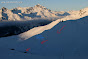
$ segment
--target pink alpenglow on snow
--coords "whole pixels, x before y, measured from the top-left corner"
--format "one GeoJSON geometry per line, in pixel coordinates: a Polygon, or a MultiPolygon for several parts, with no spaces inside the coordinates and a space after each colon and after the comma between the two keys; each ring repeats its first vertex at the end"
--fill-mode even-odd
{"type": "Polygon", "coordinates": [[[29,48],[27,49],[25,50],[28,51],[29,51],[30,48],[29,48]]]}
{"type": "Polygon", "coordinates": [[[46,41],[42,41],[41,44],[45,43],[45,42],[49,40],[44,40],[46,41]]]}
{"type": "Polygon", "coordinates": [[[62,29],[67,25],[64,25],[60,30],[60,32],[58,29],[57,33],[60,34],[62,29]]]}

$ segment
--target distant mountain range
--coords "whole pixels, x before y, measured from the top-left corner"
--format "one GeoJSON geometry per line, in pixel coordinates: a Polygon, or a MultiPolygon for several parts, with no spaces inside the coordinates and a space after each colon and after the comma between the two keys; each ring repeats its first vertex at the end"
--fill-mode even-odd
{"type": "Polygon", "coordinates": [[[25,8],[20,7],[14,8],[10,10],[6,8],[5,7],[1,8],[0,13],[0,21],[4,20],[15,21],[28,20],[30,20],[42,18],[44,19],[49,18],[49,19],[56,18],[60,18],[71,15],[72,17],[79,16],[77,17],[82,17],[83,15],[83,17],[88,15],[88,8],[86,8],[76,11],[70,11],[66,12],[62,11],[59,12],[53,11],[39,4],[38,4],[33,7],[23,7],[25,8]]]}
{"type": "Polygon", "coordinates": [[[20,7],[14,8],[10,10],[6,8],[5,7],[1,8],[0,13],[0,20],[5,20],[14,21],[19,20],[17,21],[24,20],[29,20],[43,18],[44,19],[48,18],[52,19],[50,18],[59,18],[64,16],[71,15],[68,13],[63,11],[59,12],[56,12],[49,9],[45,7],[40,5],[41,4],[38,4],[33,7],[23,7],[25,8],[20,7]]]}

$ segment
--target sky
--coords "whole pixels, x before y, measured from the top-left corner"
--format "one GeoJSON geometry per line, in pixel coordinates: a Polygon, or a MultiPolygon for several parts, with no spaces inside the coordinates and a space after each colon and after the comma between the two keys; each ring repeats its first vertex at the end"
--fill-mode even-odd
{"type": "Polygon", "coordinates": [[[32,7],[38,4],[39,4],[46,7],[46,8],[50,9],[54,11],[65,11],[74,10],[78,10],[82,9],[86,7],[88,7],[88,0],[0,0],[0,9],[3,7],[5,7],[9,9],[15,8],[18,7],[32,7]],[[10,2],[10,3],[6,3],[8,2],[10,2]],[[5,3],[3,3],[4,1],[5,3]],[[16,3],[16,1],[17,1],[17,2],[16,3]],[[11,3],[11,2],[12,2],[13,3],[11,3]]]}

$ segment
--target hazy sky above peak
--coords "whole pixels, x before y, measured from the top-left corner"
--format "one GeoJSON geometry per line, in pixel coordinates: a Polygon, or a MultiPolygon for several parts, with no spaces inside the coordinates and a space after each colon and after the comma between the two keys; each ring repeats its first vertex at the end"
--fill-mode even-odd
{"type": "Polygon", "coordinates": [[[88,0],[0,0],[0,8],[5,7],[9,9],[11,9],[17,7],[32,7],[37,4],[42,4],[40,5],[44,6],[49,9],[56,11],[64,11],[75,10],[79,10],[83,8],[88,7],[88,0]]]}

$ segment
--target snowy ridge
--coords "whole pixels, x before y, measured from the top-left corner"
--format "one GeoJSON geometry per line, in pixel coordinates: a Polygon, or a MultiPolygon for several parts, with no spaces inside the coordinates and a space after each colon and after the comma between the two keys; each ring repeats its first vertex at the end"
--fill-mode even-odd
{"type": "Polygon", "coordinates": [[[35,35],[42,33],[43,31],[51,29],[57,24],[61,21],[61,19],[57,19],[59,20],[53,21],[53,22],[49,24],[44,26],[36,27],[30,30],[19,35],[18,36],[22,39],[20,40],[25,40],[35,35]]]}

